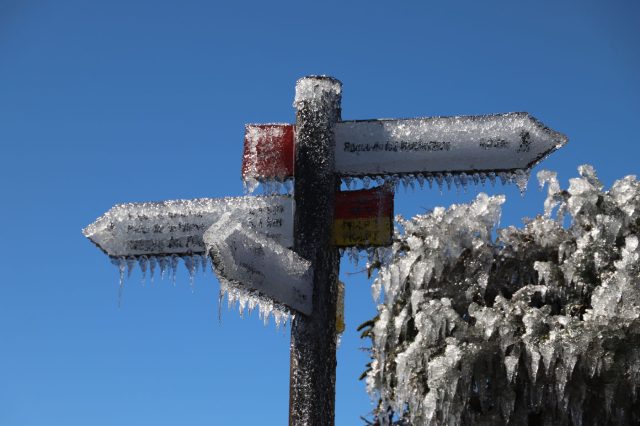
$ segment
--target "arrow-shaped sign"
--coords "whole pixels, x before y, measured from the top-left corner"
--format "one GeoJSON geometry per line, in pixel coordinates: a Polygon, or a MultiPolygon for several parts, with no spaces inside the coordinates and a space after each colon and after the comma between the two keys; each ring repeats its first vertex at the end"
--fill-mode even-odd
{"type": "MultiPolygon", "coordinates": [[[[126,257],[188,255],[204,255],[206,250],[203,235],[207,229],[219,222],[226,213],[234,225],[239,224],[246,228],[250,228],[287,248],[293,247],[293,215],[294,205],[292,196],[254,196],[213,199],[202,199],[120,204],[115,206],[82,231],[84,235],[111,257],[126,257]]],[[[336,197],[336,226],[335,241],[337,247],[374,246],[383,246],[391,243],[393,212],[393,192],[386,188],[376,188],[371,190],[339,192],[336,197]]]]}
{"type": "MultiPolygon", "coordinates": [[[[396,175],[420,175],[429,177],[440,174],[513,173],[519,170],[527,170],[567,142],[567,137],[547,127],[527,113],[508,113],[492,115],[346,121],[338,122],[334,125],[335,145],[335,171],[343,177],[383,176],[396,175]]],[[[244,181],[279,180],[291,177],[293,173],[294,134],[292,125],[274,124],[270,125],[246,125],[242,173],[244,181]]]]}
{"type": "Polygon", "coordinates": [[[233,197],[217,199],[201,199],[119,204],[115,206],[94,222],[83,230],[83,234],[111,257],[148,256],[159,256],[205,254],[203,235],[206,230],[221,219],[223,214],[228,213],[236,223],[256,230],[286,247],[293,246],[293,199],[289,196],[264,196],[260,197],[233,197]]]}
{"type": "Polygon", "coordinates": [[[221,283],[228,281],[236,285],[240,285],[248,291],[254,291],[292,309],[309,315],[312,310],[312,273],[311,263],[275,241],[250,229],[243,227],[227,216],[209,229],[204,236],[205,243],[212,260],[213,267],[221,283]]]}

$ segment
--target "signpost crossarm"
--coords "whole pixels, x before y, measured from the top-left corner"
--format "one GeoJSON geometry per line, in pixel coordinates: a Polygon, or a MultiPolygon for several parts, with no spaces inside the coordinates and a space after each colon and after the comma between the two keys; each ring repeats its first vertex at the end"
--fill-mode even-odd
{"type": "Polygon", "coordinates": [[[341,117],[341,83],[333,78],[312,76],[300,79],[296,85],[296,130],[295,181],[294,250],[301,256],[311,262],[314,271],[313,284],[313,310],[311,315],[297,314],[291,325],[290,369],[290,393],[289,426],[330,426],[334,424],[335,403],[336,349],[336,309],[338,285],[339,256],[332,240],[336,184],[335,167],[335,148],[333,126],[341,117]]]}

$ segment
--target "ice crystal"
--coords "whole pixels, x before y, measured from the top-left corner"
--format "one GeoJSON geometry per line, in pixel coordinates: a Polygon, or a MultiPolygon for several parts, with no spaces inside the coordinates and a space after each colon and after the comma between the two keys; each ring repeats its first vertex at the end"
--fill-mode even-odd
{"type": "Polygon", "coordinates": [[[413,425],[508,424],[582,425],[587,424],[639,424],[640,348],[640,247],[638,231],[640,224],[640,184],[633,175],[618,181],[606,192],[591,166],[581,166],[578,178],[571,179],[568,191],[561,189],[554,172],[540,172],[537,179],[549,187],[543,214],[526,221],[522,229],[511,226],[497,231],[497,239],[492,238],[504,198],[481,194],[471,203],[437,209],[409,220],[399,219],[404,232],[396,232],[389,262],[369,265],[379,270],[373,285],[374,298],[383,298],[369,334],[372,340],[372,362],[366,378],[369,392],[377,399],[377,421],[383,425],[398,421],[413,425]],[[570,226],[562,226],[565,212],[572,218],[570,226]]]}

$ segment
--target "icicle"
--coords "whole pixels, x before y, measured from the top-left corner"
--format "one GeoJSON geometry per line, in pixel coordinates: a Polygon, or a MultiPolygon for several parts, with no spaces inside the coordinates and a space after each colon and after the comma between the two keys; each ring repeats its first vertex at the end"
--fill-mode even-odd
{"type": "Polygon", "coordinates": [[[447,185],[448,190],[451,191],[452,187],[453,179],[453,175],[450,173],[446,173],[445,176],[445,181],[447,185]]]}
{"type": "Polygon", "coordinates": [[[401,179],[402,184],[405,191],[406,193],[408,189],[410,182],[410,178],[408,175],[404,175],[401,179]]]}
{"type": "Polygon", "coordinates": [[[161,276],[161,280],[164,280],[166,272],[167,272],[169,266],[169,262],[167,257],[162,255],[159,259],[160,272],[161,276]]]}
{"type": "Polygon", "coordinates": [[[204,275],[208,269],[209,261],[209,257],[207,254],[203,254],[201,258],[202,262],[201,261],[202,268],[202,272],[204,275]]]}
{"type": "Polygon", "coordinates": [[[362,178],[363,188],[365,189],[369,189],[371,184],[371,179],[369,176],[365,176],[362,178]]]}
{"type": "Polygon", "coordinates": [[[150,282],[152,285],[154,281],[155,267],[156,269],[157,260],[155,256],[151,256],[150,258],[149,256],[149,264],[150,278],[150,282]]]}
{"type": "Polygon", "coordinates": [[[481,183],[483,186],[486,185],[487,176],[488,175],[480,171],[479,176],[479,178],[481,183]]]}
{"type": "Polygon", "coordinates": [[[148,257],[143,255],[138,258],[138,264],[140,268],[141,272],[141,279],[142,285],[144,285],[146,280],[146,274],[148,262],[148,257]]]}
{"type": "Polygon", "coordinates": [[[435,178],[440,192],[442,195],[444,182],[444,178],[443,174],[439,173],[437,173],[435,178]]]}
{"type": "Polygon", "coordinates": [[[478,186],[480,182],[480,175],[477,173],[473,173],[472,175],[472,179],[475,186],[478,186]]]}
{"type": "Polygon", "coordinates": [[[287,195],[293,195],[294,191],[294,183],[293,179],[286,179],[284,182],[284,187],[287,195]]]}
{"type": "Polygon", "coordinates": [[[183,259],[185,266],[188,271],[189,275],[190,289],[191,287],[192,292],[194,292],[194,286],[196,269],[197,267],[196,262],[193,256],[184,256],[183,259]]]}
{"type": "Polygon", "coordinates": [[[499,174],[498,175],[502,185],[504,186],[505,185],[508,183],[509,183],[509,178],[507,173],[503,172],[499,172],[499,174]]]}
{"type": "Polygon", "coordinates": [[[339,256],[342,257],[345,251],[345,249],[341,247],[340,249],[339,247],[339,256]]]}
{"type": "Polygon", "coordinates": [[[240,296],[238,303],[238,310],[241,318],[244,318],[244,315],[245,309],[247,305],[248,297],[244,296],[240,296]]]}
{"type": "Polygon", "coordinates": [[[375,258],[375,248],[373,247],[368,247],[366,248],[367,262],[368,262],[367,267],[368,268],[375,258]]]}
{"type": "Polygon", "coordinates": [[[461,187],[462,189],[461,177],[459,174],[455,174],[453,177],[453,181],[456,188],[456,191],[459,195],[460,191],[461,187]]]}
{"type": "Polygon", "coordinates": [[[130,256],[126,258],[127,274],[127,278],[130,278],[133,271],[135,267],[136,262],[136,258],[132,256],[130,256]]]}
{"type": "Polygon", "coordinates": [[[245,180],[243,180],[243,185],[244,193],[247,194],[251,194],[257,189],[260,184],[260,183],[257,179],[253,178],[248,178],[245,180]]]}
{"type": "Polygon", "coordinates": [[[377,186],[383,186],[385,183],[385,179],[381,176],[376,176],[375,179],[377,186]]]}
{"type": "Polygon", "coordinates": [[[527,187],[530,175],[530,169],[522,170],[524,169],[517,169],[515,175],[515,182],[519,189],[522,197],[525,194],[527,187]]]}
{"type": "Polygon", "coordinates": [[[430,175],[430,174],[426,176],[427,181],[429,186],[429,189],[432,189],[433,187],[433,183],[434,179],[433,175],[430,175]]]}
{"type": "Polygon", "coordinates": [[[469,177],[465,172],[461,173],[459,179],[464,192],[466,193],[468,188],[469,177]]]}
{"type": "Polygon", "coordinates": [[[351,247],[349,250],[348,256],[351,262],[356,266],[358,265],[359,261],[359,251],[357,247],[351,247]]]}
{"type": "Polygon", "coordinates": [[[348,190],[352,189],[353,183],[353,178],[349,177],[346,177],[342,180],[344,180],[345,185],[347,189],[348,190]]]}
{"type": "Polygon", "coordinates": [[[203,260],[202,256],[198,254],[192,256],[194,264],[194,271],[196,272],[200,270],[202,268],[201,263],[203,260]]]}
{"type": "Polygon", "coordinates": [[[487,175],[488,178],[491,183],[492,186],[495,187],[496,179],[496,174],[493,172],[489,172],[487,175]]]}
{"type": "Polygon", "coordinates": [[[123,257],[111,258],[111,262],[118,267],[119,273],[118,301],[118,308],[122,307],[121,306],[122,297],[123,289],[124,285],[125,271],[127,267],[127,260],[123,257]]]}
{"type": "Polygon", "coordinates": [[[269,180],[264,180],[260,182],[260,186],[261,194],[264,195],[268,195],[270,190],[271,185],[271,181],[269,180]]]}
{"type": "Polygon", "coordinates": [[[259,318],[267,325],[269,320],[269,316],[273,316],[277,327],[287,323],[291,315],[285,306],[275,303],[270,299],[259,294],[222,279],[220,282],[220,288],[221,296],[218,301],[220,305],[226,292],[228,303],[228,308],[233,309],[236,305],[241,317],[244,318],[247,308],[250,315],[257,306],[259,318]]]}
{"type": "Polygon", "coordinates": [[[170,258],[170,266],[172,283],[175,287],[176,283],[176,279],[177,269],[179,261],[179,256],[175,255],[171,255],[170,258]]]}
{"type": "Polygon", "coordinates": [[[419,185],[421,189],[424,189],[425,178],[423,174],[422,173],[418,173],[416,177],[419,185]]]}

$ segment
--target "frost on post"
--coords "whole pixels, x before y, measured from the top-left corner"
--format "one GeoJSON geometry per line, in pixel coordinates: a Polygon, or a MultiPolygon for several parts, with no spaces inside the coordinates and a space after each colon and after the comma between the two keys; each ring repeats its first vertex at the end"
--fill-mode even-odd
{"type": "Polygon", "coordinates": [[[503,198],[480,194],[472,204],[440,208],[409,220],[399,220],[405,232],[396,234],[391,262],[381,267],[372,289],[376,298],[383,292],[384,300],[367,334],[372,338],[372,363],[367,375],[368,390],[378,400],[377,417],[381,425],[399,421],[415,425],[460,424],[534,424],[559,425],[606,424],[638,424],[640,420],[640,272],[638,228],[640,224],[640,184],[633,175],[623,178],[606,192],[590,166],[581,166],[579,178],[571,179],[568,191],[561,190],[554,173],[539,172],[539,182],[549,184],[544,214],[526,222],[523,228],[510,227],[499,230],[495,242],[490,234],[498,219],[503,198]],[[572,219],[570,227],[563,228],[562,217],[566,212],[572,219]]]}

